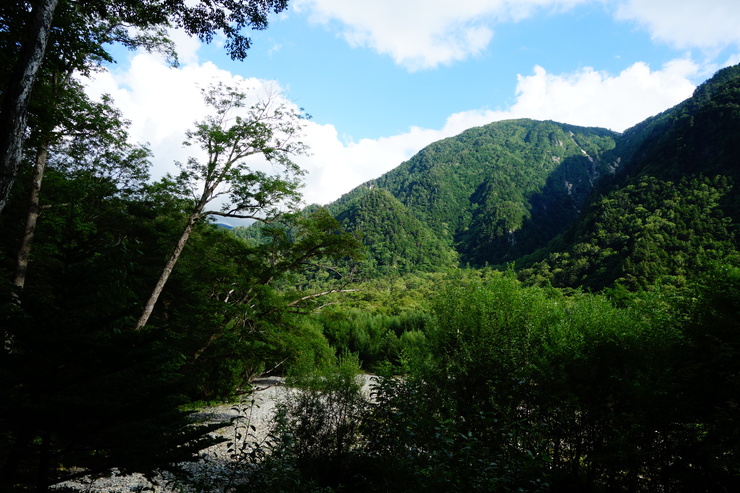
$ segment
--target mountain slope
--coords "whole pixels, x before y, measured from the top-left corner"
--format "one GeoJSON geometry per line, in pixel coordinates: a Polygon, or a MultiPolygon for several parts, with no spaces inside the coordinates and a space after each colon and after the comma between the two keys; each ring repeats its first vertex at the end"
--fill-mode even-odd
{"type": "Polygon", "coordinates": [[[721,70],[710,80],[698,87],[691,99],[630,129],[619,139],[615,152],[624,157],[624,171],[609,183],[604,183],[578,225],[549,246],[546,259],[524,270],[523,276],[531,280],[545,280],[559,286],[585,286],[597,289],[619,282],[631,288],[645,288],[657,282],[681,285],[690,277],[718,262],[729,262],[737,253],[737,233],[740,215],[740,66],[721,70]]]}
{"type": "Polygon", "coordinates": [[[366,274],[382,275],[392,273],[405,273],[417,270],[432,271],[448,268],[457,265],[457,254],[449,243],[438,238],[427,226],[412,215],[408,208],[386,190],[376,188],[368,189],[353,200],[349,201],[337,218],[349,232],[359,232],[362,240],[368,247],[368,261],[365,266],[366,274]]]}
{"type": "MultiPolygon", "coordinates": [[[[349,224],[355,222],[348,207],[355,200],[372,190],[385,189],[404,206],[410,215],[428,228],[438,240],[446,244],[454,244],[462,262],[478,265],[508,261],[538,248],[573,223],[600,177],[613,173],[618,166],[618,161],[605,158],[615,146],[619,134],[603,129],[578,127],[559,123],[528,120],[510,120],[470,129],[457,136],[433,143],[394,170],[353,190],[331,206],[331,210],[349,224]]],[[[372,249],[369,239],[378,237],[377,231],[366,234],[366,240],[372,249]]]]}

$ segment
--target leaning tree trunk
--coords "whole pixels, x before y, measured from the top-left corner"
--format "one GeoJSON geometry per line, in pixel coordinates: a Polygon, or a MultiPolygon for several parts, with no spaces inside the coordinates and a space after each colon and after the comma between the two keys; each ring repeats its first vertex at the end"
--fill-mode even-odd
{"type": "Polygon", "coordinates": [[[0,115],[0,214],[4,209],[15,179],[22,156],[22,149],[26,122],[27,110],[33,85],[44,58],[51,25],[58,0],[40,0],[34,10],[28,41],[21,51],[18,61],[7,86],[0,115]]]}
{"type": "Polygon", "coordinates": [[[190,217],[186,226],[175,248],[162,272],[158,281],[154,288],[134,329],[137,331],[145,326],[163,289],[179,258],[191,234],[195,224],[202,215],[198,212],[194,212],[190,217]]]}
{"type": "Polygon", "coordinates": [[[40,209],[40,191],[46,164],[48,153],[48,143],[41,144],[37,152],[34,173],[24,234],[18,254],[14,279],[13,283],[16,288],[14,295],[16,303],[20,303],[20,293],[23,289],[25,284],[31,247],[34,238],[37,221],[40,209]]]}

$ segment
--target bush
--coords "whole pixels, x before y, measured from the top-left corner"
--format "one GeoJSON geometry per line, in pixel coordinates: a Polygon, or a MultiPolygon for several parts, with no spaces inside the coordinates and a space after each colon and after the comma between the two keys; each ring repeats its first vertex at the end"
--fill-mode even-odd
{"type": "Polygon", "coordinates": [[[300,490],[305,491],[327,487],[345,487],[353,489],[364,482],[357,470],[358,458],[356,451],[361,441],[359,430],[361,415],[366,404],[358,377],[360,366],[356,355],[345,355],[340,357],[316,371],[305,372],[306,368],[312,368],[311,362],[300,361],[289,375],[288,384],[296,389],[287,392],[283,401],[278,404],[272,433],[274,442],[271,453],[249,484],[250,488],[259,487],[266,491],[300,490]]]}

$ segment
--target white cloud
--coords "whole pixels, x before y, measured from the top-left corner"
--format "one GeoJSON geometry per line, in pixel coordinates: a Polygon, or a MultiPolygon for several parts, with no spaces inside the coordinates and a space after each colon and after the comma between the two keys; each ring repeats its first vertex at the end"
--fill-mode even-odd
{"type": "MultiPolygon", "coordinates": [[[[95,74],[94,78],[86,81],[87,93],[94,97],[107,93],[111,95],[127,120],[131,121],[129,135],[132,142],[148,143],[153,152],[151,175],[155,180],[169,173],[176,175],[179,171],[175,161],[186,162],[189,157],[203,158],[203,151],[195,147],[183,147],[186,131],[193,128],[195,122],[201,120],[210,113],[210,108],[204,103],[201,90],[219,81],[232,86],[237,86],[251,97],[252,101],[247,101],[246,107],[268,94],[281,89],[275,81],[264,81],[253,78],[246,79],[219,68],[210,62],[201,64],[193,63],[178,68],[170,67],[158,56],[141,53],[133,56],[126,71],[112,72],[106,71],[95,74]]],[[[266,160],[253,157],[250,164],[253,168],[272,174],[281,171],[272,167],[266,160]]],[[[213,206],[218,208],[218,200],[213,206]]]]}
{"type": "Polygon", "coordinates": [[[518,76],[517,100],[508,113],[513,115],[541,119],[550,119],[583,126],[599,126],[621,131],[688,98],[695,88],[688,78],[697,73],[699,67],[690,60],[678,59],[668,63],[660,70],[652,70],[642,62],[635,63],[616,76],[586,68],[572,74],[558,75],[549,74],[540,66],[535,67],[533,76],[518,76]]]}
{"type": "Polygon", "coordinates": [[[505,110],[476,110],[454,114],[448,118],[445,129],[450,132],[458,132],[463,129],[505,119],[528,118],[540,120],[551,120],[581,126],[594,126],[622,131],[674,105],[691,96],[695,86],[688,80],[699,68],[690,60],[674,60],[660,70],[652,71],[646,64],[638,62],[616,75],[612,75],[589,68],[568,74],[550,74],[542,67],[536,66],[532,75],[517,75],[516,102],[505,110]]]}
{"type": "Polygon", "coordinates": [[[358,142],[342,143],[334,125],[319,125],[315,124],[307,129],[307,142],[311,144],[312,153],[310,157],[299,158],[298,162],[309,172],[304,196],[307,203],[315,203],[326,204],[336,199],[353,188],[396,167],[425,146],[439,139],[444,134],[440,131],[415,127],[402,134],[376,139],[363,139],[358,142]]]}
{"type": "Polygon", "coordinates": [[[295,0],[295,11],[307,13],[313,22],[337,29],[339,34],[353,47],[365,47],[389,56],[398,64],[412,71],[431,68],[467,59],[485,51],[493,39],[495,24],[520,21],[543,11],[565,11],[577,5],[587,3],[609,5],[616,19],[634,21],[648,31],[653,39],[682,50],[695,48],[715,52],[729,46],[740,47],[740,2],[735,0],[458,0],[454,2],[443,0],[378,0],[371,2],[356,0],[295,0]]]}
{"type": "Polygon", "coordinates": [[[723,66],[724,67],[733,66],[739,63],[740,63],[740,53],[736,53],[732,55],[725,62],[723,66]]]}
{"type": "Polygon", "coordinates": [[[180,63],[184,65],[196,63],[199,61],[198,51],[202,44],[196,37],[190,36],[180,29],[169,29],[168,34],[172,41],[175,43],[177,51],[179,64],[180,63]]]}
{"type": "Polygon", "coordinates": [[[483,52],[494,36],[492,25],[496,22],[517,21],[530,16],[540,8],[565,9],[589,0],[459,0],[452,2],[445,0],[376,0],[372,2],[353,0],[297,0],[294,5],[298,12],[308,12],[311,21],[326,25],[341,24],[340,32],[342,37],[353,46],[369,47],[381,53],[391,56],[396,63],[412,71],[431,68],[465,59],[483,52]]]}
{"type": "Polygon", "coordinates": [[[192,127],[195,121],[201,119],[209,112],[203,100],[200,89],[219,81],[248,87],[257,90],[262,86],[262,82],[255,79],[245,79],[218,68],[213,63],[191,64],[178,68],[168,67],[159,56],[147,54],[138,54],[131,59],[128,69],[122,72],[103,72],[95,75],[87,84],[88,93],[95,96],[105,93],[111,94],[126,118],[131,121],[130,136],[133,141],[149,143],[154,153],[154,173],[157,178],[168,172],[177,172],[174,161],[184,162],[193,150],[182,148],[186,130],[192,127]]]}
{"type": "MultiPolygon", "coordinates": [[[[152,175],[156,178],[178,171],[174,161],[185,162],[195,149],[182,147],[186,130],[209,112],[203,101],[199,89],[213,82],[238,83],[258,90],[264,84],[275,85],[275,81],[262,81],[255,79],[245,79],[220,69],[210,62],[200,64],[194,63],[177,68],[168,67],[160,57],[147,54],[136,54],[126,70],[117,72],[103,71],[87,82],[87,91],[94,98],[104,93],[111,94],[127,119],[131,121],[130,136],[133,142],[148,142],[154,154],[152,175]]],[[[376,139],[362,139],[357,142],[344,142],[333,125],[307,121],[304,140],[310,147],[310,155],[297,157],[296,161],[309,173],[305,178],[304,199],[306,203],[329,203],[356,186],[393,168],[425,146],[451,132],[414,128],[404,134],[376,139]]]]}
{"type": "Polygon", "coordinates": [[[617,18],[623,20],[633,20],[647,29],[654,40],[659,40],[679,49],[699,48],[704,49],[719,49],[733,45],[740,48],[740,2],[733,0],[626,0],[618,5],[616,12],[617,18]]]}

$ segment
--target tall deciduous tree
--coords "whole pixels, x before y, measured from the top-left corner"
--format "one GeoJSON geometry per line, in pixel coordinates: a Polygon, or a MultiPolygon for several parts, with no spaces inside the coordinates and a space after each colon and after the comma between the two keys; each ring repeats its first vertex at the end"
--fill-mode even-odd
{"type": "Polygon", "coordinates": [[[178,163],[182,173],[174,180],[168,178],[178,193],[191,196],[192,206],[188,221],[134,329],[139,330],[146,324],[161,293],[185,246],[196,223],[210,214],[235,218],[264,220],[277,215],[282,206],[295,206],[300,198],[298,190],[300,186],[299,178],[304,172],[292,160],[292,156],[304,154],[308,148],[299,140],[302,127],[302,116],[277,93],[269,91],[266,96],[247,109],[248,94],[240,89],[219,84],[203,91],[206,103],[214,109],[214,114],[197,123],[195,129],[187,133],[186,146],[196,145],[204,151],[205,159],[190,157],[186,163],[178,163]],[[250,157],[260,155],[282,171],[274,176],[253,168],[250,157]],[[221,210],[208,210],[208,205],[218,198],[225,200],[221,210]]]}
{"type": "Polygon", "coordinates": [[[287,7],[287,0],[203,0],[194,4],[183,0],[122,0],[115,2],[103,0],[37,0],[31,2],[30,17],[27,2],[13,2],[0,8],[0,24],[13,27],[21,39],[5,39],[0,48],[6,51],[1,58],[15,67],[1,88],[3,100],[0,112],[0,214],[4,207],[16,176],[21,158],[26,126],[27,110],[36,77],[47,55],[47,44],[51,42],[67,48],[70,56],[80,55],[84,58],[95,52],[99,60],[113,60],[103,47],[108,43],[121,43],[131,48],[150,45],[161,48],[166,27],[177,27],[205,42],[210,42],[217,33],[222,32],[227,38],[225,47],[233,59],[244,59],[252,41],[241,32],[246,28],[261,30],[267,28],[269,12],[279,13],[287,7]]]}
{"type": "Polygon", "coordinates": [[[126,194],[143,185],[147,177],[149,149],[128,143],[127,121],[123,120],[120,111],[113,107],[109,96],[104,96],[100,102],[91,101],[85,94],[81,85],[73,80],[60,81],[57,77],[51,77],[49,81],[43,81],[39,89],[50,94],[44,100],[47,104],[33,110],[31,117],[34,130],[30,138],[30,145],[35,148],[33,177],[29,197],[29,203],[25,229],[19,250],[13,284],[16,288],[17,302],[24,287],[34,234],[42,205],[40,192],[49,154],[53,165],[71,178],[83,173],[97,180],[108,180],[126,194]]]}
{"type": "MultiPolygon", "coordinates": [[[[113,109],[107,96],[98,104],[87,99],[81,84],[75,78],[75,74],[87,74],[104,60],[111,60],[102,46],[107,43],[118,42],[132,48],[139,47],[152,51],[160,52],[176,63],[175,47],[163,31],[157,28],[130,32],[121,25],[121,19],[83,19],[75,12],[59,12],[55,19],[55,30],[50,35],[49,45],[35,85],[34,95],[28,108],[26,154],[33,154],[34,168],[25,230],[19,250],[13,284],[16,289],[14,295],[16,302],[20,302],[20,293],[24,287],[30,253],[40,209],[40,193],[49,154],[55,152],[55,147],[77,148],[75,159],[92,173],[105,172],[122,164],[120,151],[129,152],[125,127],[119,111],[113,109]],[[96,171],[90,167],[92,160],[108,145],[106,160],[97,159],[93,167],[101,168],[96,171]],[[80,141],[85,141],[86,151],[79,153],[80,141]],[[118,152],[117,160],[112,158],[118,152]]],[[[0,51],[8,47],[0,42],[0,51]]]]}

